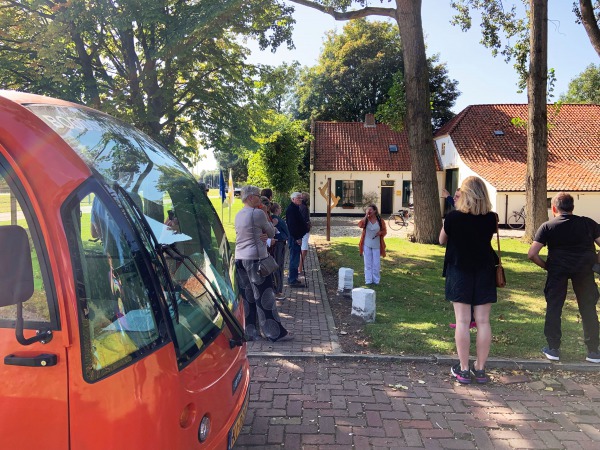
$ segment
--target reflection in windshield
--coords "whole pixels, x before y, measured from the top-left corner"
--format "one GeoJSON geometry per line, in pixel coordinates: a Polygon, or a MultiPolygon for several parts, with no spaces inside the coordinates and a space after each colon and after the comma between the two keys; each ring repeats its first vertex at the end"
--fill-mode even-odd
{"type": "MultiPolygon", "coordinates": [[[[209,280],[212,287],[233,308],[237,303],[233,292],[229,270],[229,248],[223,228],[206,194],[200,190],[199,185],[179,161],[147,136],[130,126],[111,117],[95,111],[81,108],[49,105],[29,105],[28,109],[38,116],[67,142],[82,158],[92,168],[102,177],[108,186],[118,185],[123,188],[145,217],[157,241],[163,245],[175,245],[178,251],[194,259],[209,280]]],[[[180,264],[176,261],[167,261],[171,275],[176,283],[185,283],[179,270],[180,264]]]]}

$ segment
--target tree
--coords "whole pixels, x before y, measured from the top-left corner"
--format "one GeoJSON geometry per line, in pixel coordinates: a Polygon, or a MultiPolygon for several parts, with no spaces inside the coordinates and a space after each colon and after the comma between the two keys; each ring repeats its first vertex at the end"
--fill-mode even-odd
{"type": "Polygon", "coordinates": [[[454,19],[454,23],[460,25],[465,30],[471,27],[470,8],[480,10],[482,17],[482,44],[491,49],[494,56],[499,52],[504,55],[507,62],[514,58],[514,65],[521,78],[519,88],[527,86],[529,110],[527,128],[526,212],[526,226],[524,239],[530,242],[541,224],[547,220],[547,208],[546,204],[547,190],[547,90],[549,75],[547,64],[547,32],[548,10],[547,0],[523,0],[524,6],[529,8],[524,17],[519,18],[516,5],[509,10],[505,9],[502,0],[457,0],[452,3],[458,12],[454,19]],[[501,32],[505,35],[506,41],[517,40],[513,45],[507,44],[503,46],[501,32]]]}
{"type": "Polygon", "coordinates": [[[573,2],[573,10],[577,17],[577,22],[583,24],[589,39],[593,47],[600,57],[600,29],[599,25],[600,11],[600,1],[596,0],[592,5],[592,0],[579,0],[579,7],[576,2],[573,2]]]}
{"type": "Polygon", "coordinates": [[[528,103],[527,164],[526,187],[526,215],[525,240],[532,242],[536,232],[540,225],[548,219],[546,202],[547,192],[548,131],[547,118],[547,90],[548,68],[547,64],[548,52],[548,0],[530,0],[530,52],[528,82],[528,103]]]}
{"type": "Polygon", "coordinates": [[[277,113],[292,115],[296,108],[296,96],[293,88],[297,83],[300,72],[300,65],[296,60],[290,64],[284,63],[279,66],[260,66],[260,81],[256,82],[255,87],[255,99],[261,110],[271,110],[277,113]]]}
{"type": "Polygon", "coordinates": [[[436,174],[435,159],[431,120],[430,95],[428,83],[429,78],[421,16],[422,0],[395,0],[395,8],[387,8],[367,6],[369,0],[360,0],[353,2],[346,0],[290,0],[295,3],[305,5],[330,15],[337,20],[352,20],[370,16],[381,16],[394,18],[398,25],[400,33],[404,66],[404,81],[406,88],[407,113],[406,118],[407,130],[411,160],[411,167],[416,216],[415,235],[417,242],[436,243],[442,223],[436,174]],[[362,8],[355,10],[348,10],[352,3],[358,3],[362,8]]]}
{"type": "Polygon", "coordinates": [[[597,66],[592,63],[580,74],[569,83],[568,91],[560,97],[560,101],[564,103],[575,103],[596,104],[600,104],[600,65],[597,66]]]}
{"type": "MultiPolygon", "coordinates": [[[[330,121],[363,121],[366,113],[376,113],[379,106],[389,101],[394,104],[406,102],[403,92],[403,83],[400,90],[394,88],[394,79],[398,79],[397,74],[402,74],[404,67],[401,42],[397,27],[387,22],[373,22],[357,18],[344,26],[342,33],[338,34],[332,31],[328,33],[317,65],[304,72],[299,83],[298,94],[300,118],[330,121]],[[391,98],[391,91],[403,94],[391,98]]],[[[438,128],[453,116],[451,108],[459,94],[456,88],[458,82],[448,79],[446,65],[439,63],[439,55],[435,55],[428,59],[430,79],[429,87],[432,94],[431,105],[434,127],[438,128]]]]}
{"type": "MultiPolygon", "coordinates": [[[[262,187],[271,187],[280,197],[287,194],[301,183],[300,170],[304,154],[306,154],[310,135],[305,129],[301,120],[291,120],[287,115],[272,113],[264,121],[264,131],[255,138],[261,147],[254,157],[260,158],[267,184],[262,187]]],[[[249,172],[252,173],[249,166],[249,172]]]]}
{"type": "Polygon", "coordinates": [[[0,77],[4,87],[49,95],[87,104],[131,122],[164,144],[181,157],[196,152],[199,146],[211,144],[224,152],[237,136],[247,137],[254,119],[250,105],[255,69],[244,62],[248,50],[240,44],[239,35],[256,38],[262,48],[275,47],[285,42],[291,46],[291,9],[273,0],[235,1],[192,0],[153,2],[134,0],[91,2],[84,0],[9,1],[0,0],[0,77]]]}

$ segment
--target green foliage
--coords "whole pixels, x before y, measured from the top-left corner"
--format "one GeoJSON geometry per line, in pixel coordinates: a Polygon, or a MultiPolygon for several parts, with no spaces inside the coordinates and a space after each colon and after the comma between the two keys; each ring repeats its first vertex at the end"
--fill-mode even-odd
{"type": "Polygon", "coordinates": [[[561,102],[566,103],[600,104],[600,65],[596,65],[592,63],[581,73],[569,83],[568,91],[560,97],[561,102]]]}
{"type": "Polygon", "coordinates": [[[40,2],[28,0],[19,2],[1,2],[0,15],[0,78],[2,87],[49,95],[90,105],[130,122],[164,144],[180,157],[196,153],[199,146],[211,146],[217,150],[228,151],[249,142],[257,118],[253,96],[254,78],[258,70],[244,62],[249,50],[242,46],[240,36],[257,39],[262,48],[278,46],[284,42],[291,47],[291,9],[276,0],[225,0],[217,2],[211,0],[148,2],[133,0],[93,2],[82,0],[40,2]]]}
{"type": "Polygon", "coordinates": [[[255,96],[258,104],[262,110],[271,110],[281,114],[291,114],[295,107],[296,100],[295,93],[292,88],[297,83],[300,70],[300,65],[296,60],[290,64],[284,63],[279,66],[260,66],[260,81],[255,82],[255,96]]]}
{"type": "MultiPolygon", "coordinates": [[[[260,144],[260,149],[257,154],[261,161],[265,176],[268,183],[262,187],[271,187],[276,193],[288,193],[295,187],[299,185],[301,180],[300,176],[302,159],[307,150],[307,144],[310,138],[301,121],[294,121],[285,115],[273,113],[264,119],[263,130],[255,139],[260,144]]],[[[253,175],[253,171],[249,166],[249,173],[253,175]]]]}
{"type": "MultiPolygon", "coordinates": [[[[325,43],[317,65],[302,72],[298,86],[298,117],[332,121],[362,121],[367,113],[377,113],[380,120],[400,129],[406,110],[403,79],[404,64],[401,41],[397,26],[387,22],[373,22],[361,18],[347,23],[340,35],[330,31],[327,35],[325,43]]],[[[446,65],[440,63],[437,55],[428,60],[432,97],[433,125],[437,128],[454,115],[450,110],[459,94],[456,81],[448,78],[446,65]]]]}
{"type": "Polygon", "coordinates": [[[393,84],[388,93],[389,97],[386,101],[378,106],[376,115],[376,119],[389,125],[394,131],[402,131],[404,128],[404,121],[407,110],[404,81],[402,72],[397,72],[393,77],[393,84]]]}
{"type": "Polygon", "coordinates": [[[248,160],[248,176],[246,184],[256,186],[262,188],[266,188],[271,186],[266,174],[265,167],[262,154],[260,152],[256,152],[249,155],[248,160]]]}

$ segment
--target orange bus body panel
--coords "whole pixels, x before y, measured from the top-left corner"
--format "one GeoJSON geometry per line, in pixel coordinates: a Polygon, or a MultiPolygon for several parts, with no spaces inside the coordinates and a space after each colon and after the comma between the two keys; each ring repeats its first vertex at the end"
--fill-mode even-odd
{"type": "MultiPolygon", "coordinates": [[[[173,343],[168,343],[144,358],[94,383],[88,383],[83,377],[80,336],[73,270],[60,212],[63,202],[91,173],[90,169],[70,147],[42,121],[18,103],[39,103],[82,107],[70,103],[33,95],[0,91],[0,152],[9,162],[22,183],[31,202],[45,241],[57,298],[61,329],[54,332],[54,339],[47,344],[18,345],[12,329],[0,328],[0,355],[52,353],[58,355],[58,364],[52,367],[0,366],[0,448],[98,450],[111,449],[227,449],[227,436],[242,407],[249,388],[249,367],[245,345],[232,350],[229,346],[230,334],[226,327],[201,355],[179,371],[173,343]],[[207,441],[201,444],[198,440],[199,422],[205,414],[211,418],[211,430],[207,441]],[[180,416],[186,407],[195,413],[192,421],[180,425],[180,416]],[[241,371],[242,377],[234,396],[232,389],[234,379],[241,371]]],[[[237,318],[244,317],[241,304],[236,313],[237,318]]],[[[33,331],[25,329],[25,337],[33,336],[33,331]]]]}

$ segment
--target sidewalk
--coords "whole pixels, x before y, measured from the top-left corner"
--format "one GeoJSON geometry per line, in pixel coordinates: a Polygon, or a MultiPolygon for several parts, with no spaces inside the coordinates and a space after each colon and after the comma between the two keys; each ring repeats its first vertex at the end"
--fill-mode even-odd
{"type": "Polygon", "coordinates": [[[297,337],[291,342],[273,343],[266,341],[251,342],[248,347],[251,366],[251,384],[250,403],[244,428],[234,449],[379,449],[387,448],[488,449],[542,448],[549,449],[597,449],[600,445],[600,390],[599,377],[580,375],[567,370],[589,370],[597,374],[600,368],[591,364],[553,364],[544,360],[534,361],[491,360],[489,365],[502,370],[491,370],[493,381],[486,385],[459,385],[448,374],[453,359],[446,356],[414,357],[367,356],[343,354],[339,346],[315,250],[311,245],[306,266],[307,288],[286,288],[287,299],[279,304],[282,322],[297,337]],[[556,368],[548,372],[526,373],[519,368],[533,369],[556,368]]]}

